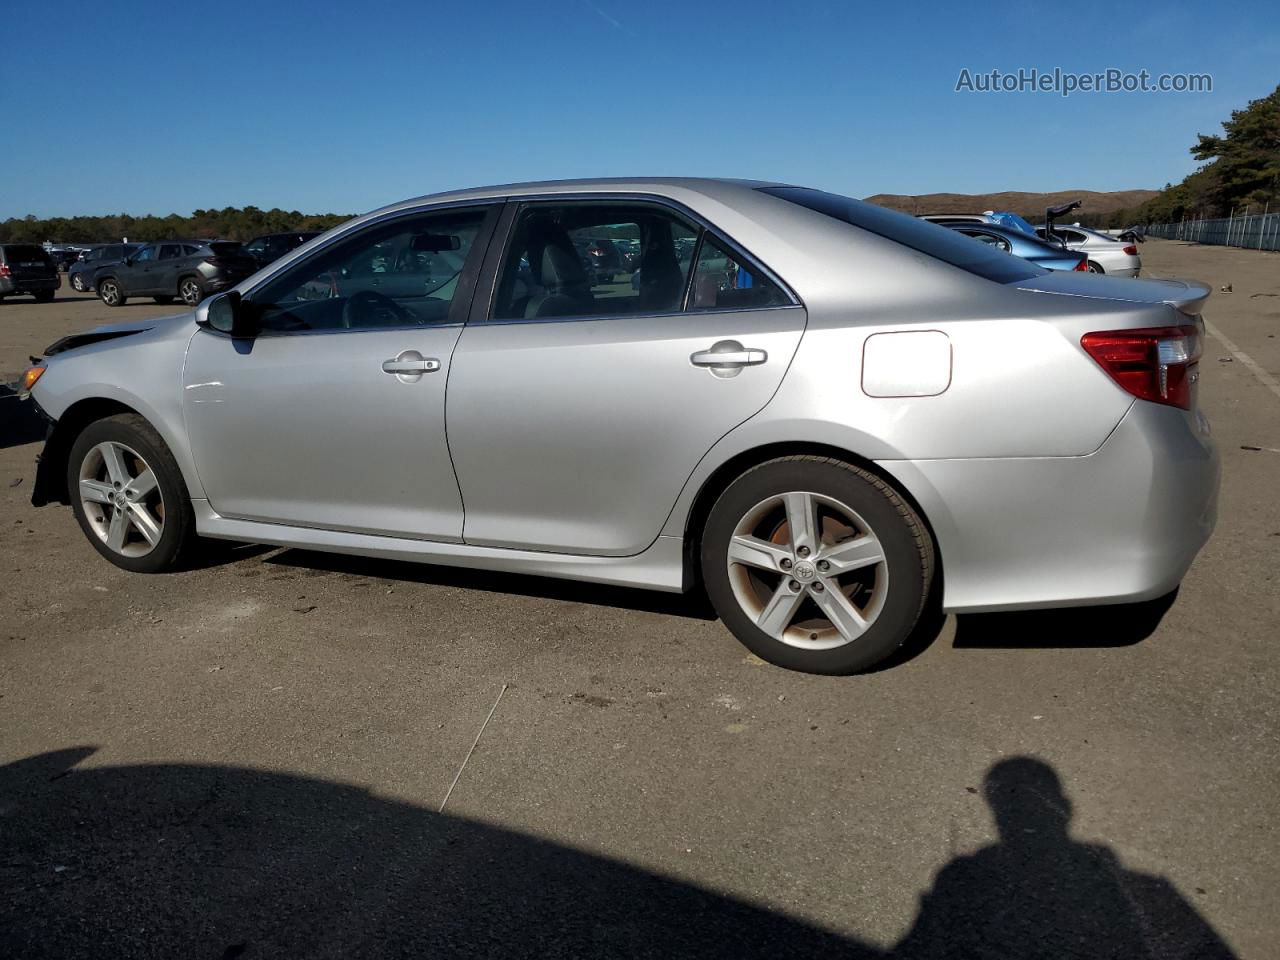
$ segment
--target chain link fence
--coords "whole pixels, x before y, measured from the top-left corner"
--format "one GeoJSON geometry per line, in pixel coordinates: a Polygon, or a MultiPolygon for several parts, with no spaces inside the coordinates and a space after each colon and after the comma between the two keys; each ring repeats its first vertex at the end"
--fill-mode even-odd
{"type": "Polygon", "coordinates": [[[1272,251],[1280,250],[1280,212],[1213,219],[1185,220],[1173,223],[1152,224],[1146,228],[1146,235],[1160,238],[1272,251]]]}

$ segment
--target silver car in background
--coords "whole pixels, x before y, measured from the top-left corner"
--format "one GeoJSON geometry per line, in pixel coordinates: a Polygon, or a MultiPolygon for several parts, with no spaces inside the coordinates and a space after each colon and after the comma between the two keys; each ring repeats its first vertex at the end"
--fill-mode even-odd
{"type": "MultiPolygon", "coordinates": [[[[1077,225],[1067,226],[1053,224],[1053,234],[1070,250],[1086,255],[1089,272],[1121,277],[1137,277],[1141,269],[1141,261],[1136,244],[1118,239],[1107,234],[1077,225]]],[[[1036,234],[1043,240],[1046,235],[1045,227],[1036,227],[1036,234]]]]}
{"type": "Polygon", "coordinates": [[[687,179],[533,182],[429,196],[380,209],[322,235],[190,313],[106,327],[53,344],[22,384],[52,422],[32,501],[69,503],[90,544],[113,564],[142,573],[174,569],[202,536],[678,591],[704,589],[729,630],[758,655],[785,667],[828,674],[861,671],[891,654],[909,634],[932,596],[949,612],[1130,602],[1164,595],[1177,585],[1214,526],[1219,464],[1196,399],[1204,285],[1048,272],[942,227],[834,194],[779,184],[687,179]],[[625,274],[605,278],[588,269],[574,241],[605,237],[639,251],[625,274]]]}

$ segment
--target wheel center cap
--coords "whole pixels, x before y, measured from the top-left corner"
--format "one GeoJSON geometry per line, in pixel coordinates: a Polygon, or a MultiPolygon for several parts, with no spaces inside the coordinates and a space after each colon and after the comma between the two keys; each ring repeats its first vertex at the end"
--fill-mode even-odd
{"type": "Polygon", "coordinates": [[[793,568],[793,574],[797,580],[805,582],[813,580],[816,575],[816,570],[812,563],[807,561],[798,561],[793,568]]]}

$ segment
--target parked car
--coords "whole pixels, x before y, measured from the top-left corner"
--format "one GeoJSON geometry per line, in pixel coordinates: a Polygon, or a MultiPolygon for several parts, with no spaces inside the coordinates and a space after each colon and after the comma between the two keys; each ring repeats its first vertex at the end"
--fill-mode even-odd
{"type": "Polygon", "coordinates": [[[1066,226],[1055,224],[1052,229],[1052,237],[1048,237],[1044,225],[1035,229],[1041,239],[1059,240],[1069,249],[1083,254],[1087,259],[1087,268],[1090,272],[1123,277],[1136,277],[1140,274],[1141,262],[1136,245],[1094,230],[1076,225],[1066,226]]]}
{"type": "Polygon", "coordinates": [[[353,220],[308,250],[180,316],[111,326],[54,343],[21,383],[53,425],[39,463],[32,503],[69,502],[88,541],[104,558],[131,572],[171,570],[202,536],[669,590],[705,590],[726,626],[754,653],[790,669],[847,674],[883,660],[909,636],[936,587],[943,611],[978,611],[1136,601],[1165,595],[1176,586],[1214,526],[1220,463],[1196,400],[1205,284],[1054,273],[933,224],[820,190],[741,181],[661,179],[556,182],[480,189],[408,200],[353,220]],[[571,238],[626,224],[642,238],[642,284],[592,287],[571,238]]]}
{"type": "Polygon", "coordinates": [[[982,214],[949,214],[921,215],[921,219],[947,226],[968,223],[987,223],[1006,227],[1018,230],[1029,235],[1034,235],[1035,231],[1029,222],[1016,213],[988,211],[982,214]]]}
{"type": "Polygon", "coordinates": [[[257,271],[256,261],[242,252],[240,243],[226,241],[166,241],[146,245],[117,262],[102,265],[92,274],[92,285],[104,303],[113,307],[122,306],[131,296],[150,296],[159,304],[171,303],[176,296],[189,306],[194,306],[208,295],[230,288],[257,271]]]}
{"type": "Polygon", "coordinates": [[[14,295],[31,294],[37,301],[44,302],[52,301],[61,282],[55,260],[38,244],[6,243],[0,245],[0,299],[14,295]]]}
{"type": "Polygon", "coordinates": [[[96,271],[107,264],[117,262],[141,249],[145,245],[140,243],[120,243],[97,246],[85,251],[79,260],[68,269],[68,280],[73,289],[79,292],[93,292],[93,276],[96,271]]]}
{"type": "Polygon", "coordinates": [[[958,223],[954,224],[944,224],[947,228],[1047,269],[1061,271],[1088,271],[1088,264],[1084,255],[1070,251],[1061,245],[1047,242],[1033,235],[1015,229],[993,224],[958,223]]]}
{"type": "Polygon", "coordinates": [[[254,259],[259,269],[276,260],[317,236],[320,232],[288,232],[259,236],[243,244],[243,252],[254,259]]]}

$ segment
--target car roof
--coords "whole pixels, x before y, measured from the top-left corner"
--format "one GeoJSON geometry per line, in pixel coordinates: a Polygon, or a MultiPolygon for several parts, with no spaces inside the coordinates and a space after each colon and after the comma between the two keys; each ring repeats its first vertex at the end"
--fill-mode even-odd
{"type": "Polygon", "coordinates": [[[370,212],[380,214],[413,207],[428,203],[491,199],[512,196],[540,194],[643,193],[660,193],[665,189],[674,188],[710,196],[769,186],[786,186],[782,182],[725,178],[695,178],[673,177],[629,178],[620,177],[533,181],[503,184],[430,194],[394,203],[370,212]]]}

